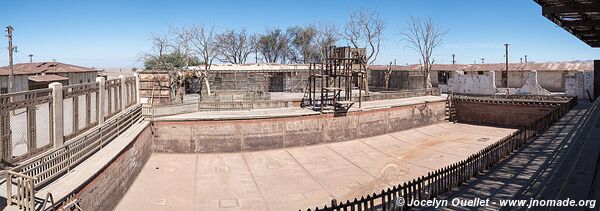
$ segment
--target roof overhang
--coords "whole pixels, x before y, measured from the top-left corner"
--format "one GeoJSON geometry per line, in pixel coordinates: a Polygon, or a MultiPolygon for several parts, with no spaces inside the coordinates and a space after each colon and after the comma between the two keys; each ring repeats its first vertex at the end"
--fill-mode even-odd
{"type": "Polygon", "coordinates": [[[61,76],[57,75],[37,75],[33,76],[29,76],[28,79],[28,80],[36,82],[47,82],[64,81],[69,79],[66,77],[61,76]]]}
{"type": "Polygon", "coordinates": [[[587,44],[592,47],[600,47],[600,1],[596,0],[533,0],[542,7],[542,14],[547,18],[555,23],[587,44]]]}

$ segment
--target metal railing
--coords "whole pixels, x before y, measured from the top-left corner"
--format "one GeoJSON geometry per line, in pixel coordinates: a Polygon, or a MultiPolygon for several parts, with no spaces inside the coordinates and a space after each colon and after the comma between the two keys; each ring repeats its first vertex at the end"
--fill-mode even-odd
{"type": "Polygon", "coordinates": [[[549,113],[519,130],[470,156],[466,159],[429,173],[427,175],[383,190],[379,193],[373,193],[359,199],[356,198],[352,201],[338,202],[334,199],[330,205],[319,208],[315,208],[315,210],[403,210],[409,208],[405,202],[402,206],[395,201],[401,199],[406,202],[416,200],[421,200],[432,199],[458,186],[481,173],[500,161],[511,153],[542,132],[552,124],[562,117],[572,108],[577,104],[577,96],[564,103],[559,104],[549,113]]]}

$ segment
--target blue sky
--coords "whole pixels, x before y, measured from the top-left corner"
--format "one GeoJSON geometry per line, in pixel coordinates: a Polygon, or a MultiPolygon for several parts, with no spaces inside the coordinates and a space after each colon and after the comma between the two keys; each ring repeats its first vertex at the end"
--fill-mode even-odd
{"type": "MultiPolygon", "coordinates": [[[[407,47],[400,34],[405,27],[410,16],[430,17],[438,24],[449,30],[442,45],[433,53],[437,63],[449,63],[454,53],[458,63],[472,63],[485,57],[485,63],[504,62],[504,43],[510,43],[510,60],[516,62],[527,53],[529,60],[537,62],[600,59],[600,49],[593,49],[542,16],[540,7],[531,0],[510,0],[484,1],[476,0],[446,1],[442,0],[366,1],[259,1],[160,1],[156,0],[136,1],[114,0],[92,1],[58,0],[52,1],[10,0],[0,0],[2,9],[0,16],[0,25],[3,29],[9,24],[14,27],[14,43],[20,51],[14,55],[16,62],[28,62],[28,54],[33,54],[34,61],[57,61],[93,67],[127,67],[140,66],[138,59],[140,53],[150,48],[149,36],[150,32],[163,32],[168,30],[170,25],[179,26],[189,26],[193,24],[214,24],[217,29],[244,28],[251,32],[264,32],[266,28],[323,23],[332,23],[342,28],[349,12],[362,8],[366,8],[376,11],[386,20],[387,26],[384,36],[383,48],[376,63],[385,64],[396,59],[398,64],[418,63],[418,55],[407,47]]],[[[0,66],[7,65],[7,39],[3,36],[0,40],[0,66]]]]}

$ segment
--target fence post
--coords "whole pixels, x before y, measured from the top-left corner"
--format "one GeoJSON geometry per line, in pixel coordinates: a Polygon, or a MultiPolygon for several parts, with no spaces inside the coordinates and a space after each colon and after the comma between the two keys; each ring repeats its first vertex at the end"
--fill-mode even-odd
{"type": "Polygon", "coordinates": [[[53,115],[52,120],[53,126],[52,130],[53,138],[53,145],[55,149],[62,147],[64,143],[63,116],[63,87],[61,83],[55,82],[48,85],[52,90],[52,95],[53,99],[52,108],[53,115]]]}
{"type": "Polygon", "coordinates": [[[100,125],[104,123],[105,119],[105,103],[106,99],[105,92],[106,94],[105,82],[105,78],[103,77],[97,77],[95,81],[99,83],[96,103],[98,104],[97,110],[98,114],[97,113],[98,121],[98,125],[100,125]]]}
{"type": "Polygon", "coordinates": [[[140,103],[140,86],[141,86],[140,82],[140,78],[138,73],[134,73],[135,79],[135,84],[133,92],[135,93],[135,100],[136,104],[139,103],[140,103]]]}
{"type": "Polygon", "coordinates": [[[121,104],[121,111],[125,111],[125,110],[127,107],[126,98],[127,100],[127,95],[128,95],[126,86],[125,81],[126,80],[124,75],[119,75],[120,83],[121,81],[120,85],[121,99],[119,100],[121,104]]]}

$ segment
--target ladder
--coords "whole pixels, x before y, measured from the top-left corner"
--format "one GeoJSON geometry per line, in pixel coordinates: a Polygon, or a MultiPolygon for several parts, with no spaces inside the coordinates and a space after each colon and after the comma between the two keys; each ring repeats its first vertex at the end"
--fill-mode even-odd
{"type": "Polygon", "coordinates": [[[450,122],[456,123],[457,121],[456,114],[457,116],[456,109],[454,99],[454,95],[451,91],[450,95],[449,93],[446,100],[445,112],[446,120],[450,122]]]}

